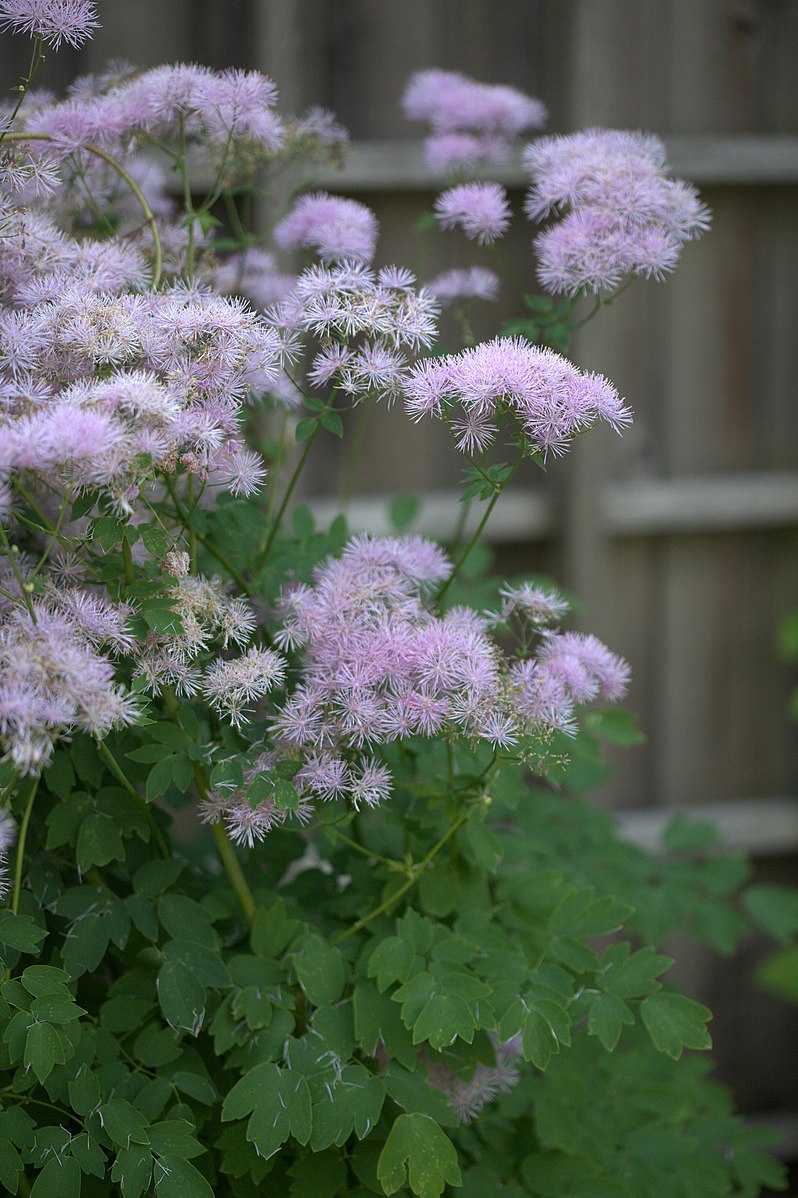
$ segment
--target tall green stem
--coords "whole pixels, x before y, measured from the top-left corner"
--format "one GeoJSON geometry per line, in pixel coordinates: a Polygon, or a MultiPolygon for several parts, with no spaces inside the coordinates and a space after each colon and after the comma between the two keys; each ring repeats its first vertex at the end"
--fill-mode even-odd
{"type": "Polygon", "coordinates": [[[505,480],[497,487],[489,502],[478,527],[460,555],[451,573],[436,595],[435,600],[439,603],[444,597],[480,538],[501,495],[515,473],[523,457],[523,451],[516,460],[505,480]]]}
{"type": "MultiPolygon", "coordinates": [[[[41,36],[37,35],[34,40],[30,64],[27,74],[19,88],[19,95],[14,108],[7,122],[8,129],[12,125],[20,109],[26,95],[41,64],[44,60],[43,43],[41,36]]],[[[8,133],[0,133],[0,143],[8,139],[8,133]]]]}
{"type": "Polygon", "coordinates": [[[373,910],[331,940],[331,945],[337,946],[355,934],[389,909],[414,886],[426,868],[451,838],[467,820],[471,813],[470,809],[464,812],[454,821],[421,861],[413,869],[406,881],[373,910]]]}
{"type": "Polygon", "coordinates": [[[314,442],[322,425],[318,421],[313,431],[307,439],[303,452],[292,475],[280,505],[265,543],[258,556],[255,567],[255,572],[259,572],[263,567],[267,559],[285,512],[314,442]]]}
{"type": "Polygon", "coordinates": [[[33,781],[19,831],[16,849],[14,880],[10,908],[15,915],[18,911],[21,891],[25,849],[27,834],[34,803],[39,785],[40,778],[38,775],[33,781]]]}
{"type": "Polygon", "coordinates": [[[123,788],[134,800],[145,816],[153,832],[162,856],[167,859],[172,855],[165,839],[147,804],[129,780],[104,741],[96,741],[98,751],[112,773],[123,788]]]}
{"type": "MultiPolygon", "coordinates": [[[[253,923],[257,907],[236,853],[221,822],[214,822],[210,826],[222,864],[238,899],[243,912],[248,922],[253,923]]],[[[195,782],[201,799],[207,800],[209,791],[209,783],[201,764],[194,762],[193,767],[195,782]]]]}

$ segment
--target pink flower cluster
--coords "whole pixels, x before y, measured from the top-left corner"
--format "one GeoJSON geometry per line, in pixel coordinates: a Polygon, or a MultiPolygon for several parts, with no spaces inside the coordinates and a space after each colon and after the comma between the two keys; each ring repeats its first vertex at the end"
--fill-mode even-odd
{"type": "Polygon", "coordinates": [[[571,135],[543,138],[527,148],[524,162],[534,180],[526,201],[526,214],[535,221],[567,208],[564,218],[539,234],[534,241],[540,282],[550,293],[567,293],[612,291],[626,275],[635,274],[660,279],[675,267],[684,241],[699,237],[709,226],[710,214],[693,187],[680,180],[668,179],[664,147],[657,137],[626,131],[593,129],[571,135]]]}
{"type": "Polygon", "coordinates": [[[500,283],[498,275],[494,271],[481,267],[473,266],[468,268],[454,269],[443,272],[427,282],[427,288],[444,305],[462,299],[479,299],[487,301],[497,301],[500,283]]]}
{"type": "MultiPolygon", "coordinates": [[[[287,352],[298,357],[300,351],[298,338],[308,334],[321,340],[322,346],[313,358],[308,375],[311,384],[320,388],[332,383],[356,403],[367,397],[393,399],[400,394],[407,371],[418,350],[432,345],[436,337],[439,304],[427,287],[416,288],[412,272],[392,265],[375,272],[363,263],[347,261],[335,264],[314,266],[300,275],[295,288],[283,301],[266,312],[267,318],[282,335],[287,352]]],[[[292,392],[276,396],[287,407],[295,405],[295,387],[292,392]]]]}
{"type": "Polygon", "coordinates": [[[378,234],[378,223],[372,211],[362,203],[323,192],[304,194],[284,218],[274,226],[273,235],[276,244],[283,249],[301,246],[314,248],[324,262],[344,260],[368,262],[373,258],[378,234]]]}
{"type": "Polygon", "coordinates": [[[429,122],[433,132],[425,144],[427,162],[435,169],[446,170],[504,161],[512,140],[526,129],[539,128],[545,123],[547,112],[541,102],[509,86],[484,84],[456,72],[432,69],[415,73],[411,76],[402,99],[403,110],[409,119],[429,122]]]}
{"type": "MultiPolygon", "coordinates": [[[[530,629],[541,636],[535,657],[508,660],[488,634],[491,620],[470,609],[455,607],[441,616],[433,612],[433,594],[450,572],[451,566],[441,548],[421,538],[359,537],[349,541],[340,559],[327,559],[317,570],[313,586],[297,585],[284,592],[280,607],[282,626],[275,639],[283,650],[302,649],[301,676],[272,725],[277,744],[284,752],[308,754],[295,780],[302,792],[320,800],[345,797],[356,803],[376,803],[389,792],[390,775],[364,752],[406,737],[460,736],[506,749],[527,736],[545,736],[554,730],[574,731],[575,705],[601,695],[611,700],[622,695],[627,675],[625,664],[593,638],[544,630],[539,597],[530,629]]],[[[563,609],[555,604],[548,615],[557,615],[563,609]]],[[[523,595],[514,600],[523,607],[523,595]]]]}
{"type": "Polygon", "coordinates": [[[120,509],[128,511],[139,486],[156,469],[174,472],[180,462],[187,471],[205,478],[215,471],[230,479],[230,490],[247,489],[239,481],[251,476],[250,451],[244,448],[239,429],[242,407],[252,389],[263,390],[276,375],[281,346],[277,334],[241,301],[227,299],[198,288],[175,287],[159,292],[119,295],[93,290],[70,276],[71,245],[66,241],[63,255],[52,244],[49,258],[32,261],[33,247],[18,244],[5,252],[6,284],[19,306],[0,311],[0,482],[20,472],[68,484],[73,489],[103,487],[120,509]],[[35,283],[43,284],[44,297],[37,302],[35,283]],[[19,305],[23,294],[30,297],[24,307],[19,305]]]}
{"type": "Polygon", "coordinates": [[[574,436],[602,419],[618,431],[631,422],[631,414],[610,382],[601,375],[582,371],[556,352],[531,346],[522,339],[498,338],[453,355],[420,361],[411,372],[404,385],[406,409],[415,421],[429,414],[447,420],[459,448],[468,453],[484,451],[492,442],[497,432],[497,418],[507,415],[517,421],[529,452],[563,454],[574,436]]]}
{"type": "Polygon", "coordinates": [[[511,213],[505,189],[495,182],[474,182],[459,185],[446,190],[437,197],[434,207],[436,217],[444,228],[461,227],[468,237],[476,240],[481,244],[489,244],[503,236],[509,226],[511,213]]]}
{"type": "Polygon", "coordinates": [[[21,128],[27,132],[46,133],[54,139],[55,151],[64,155],[90,142],[108,148],[141,137],[179,139],[217,147],[233,157],[245,148],[272,154],[282,148],[285,131],[274,110],[277,93],[272,81],[258,72],[231,69],[219,72],[193,63],[153,68],[127,77],[81,81],[78,94],[63,102],[44,105],[32,111],[21,128]]]}
{"type": "Polygon", "coordinates": [[[135,699],[116,684],[113,663],[96,648],[108,642],[113,649],[127,648],[129,637],[117,634],[126,614],[72,593],[61,600],[34,600],[29,611],[22,607],[9,605],[0,622],[0,751],[20,774],[38,774],[49,760],[58,737],[78,730],[101,738],[115,725],[131,723],[137,715],[135,699]]]}
{"type": "Polygon", "coordinates": [[[296,811],[277,807],[273,793],[254,805],[250,801],[247,795],[247,788],[257,779],[273,779],[278,757],[273,751],[258,755],[252,765],[243,771],[243,788],[236,790],[218,788],[210,791],[199,807],[202,821],[211,824],[223,822],[234,842],[252,848],[258,842],[262,841],[273,828],[282,826],[293,818],[300,824],[307,824],[312,817],[313,806],[307,796],[300,796],[296,811]]]}
{"type": "Polygon", "coordinates": [[[0,30],[10,29],[16,33],[26,33],[33,37],[39,37],[48,45],[57,50],[63,41],[75,48],[92,36],[99,23],[96,18],[96,5],[90,0],[0,0],[0,30]]]}

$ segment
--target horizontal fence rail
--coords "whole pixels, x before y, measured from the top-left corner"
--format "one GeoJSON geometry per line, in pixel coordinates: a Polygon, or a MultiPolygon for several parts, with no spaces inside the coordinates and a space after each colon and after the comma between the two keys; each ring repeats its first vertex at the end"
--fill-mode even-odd
{"type": "MultiPolygon", "coordinates": [[[[628,480],[606,484],[599,497],[598,522],[601,533],[611,537],[620,537],[772,529],[798,525],[798,473],[785,472],[658,480],[628,480]]],[[[486,528],[484,537],[494,543],[511,543],[545,539],[558,532],[558,505],[552,497],[530,490],[504,495],[486,528]]],[[[445,537],[450,536],[459,498],[458,490],[425,492],[412,530],[417,534],[445,537]]],[[[392,532],[389,510],[393,495],[373,494],[352,500],[346,510],[351,526],[374,535],[392,532]]],[[[328,525],[341,509],[340,499],[324,496],[306,500],[320,525],[328,525]]],[[[465,528],[474,530],[481,515],[475,504],[470,511],[465,528]]]]}
{"type": "MultiPolygon", "coordinates": [[[[669,163],[674,173],[700,184],[737,186],[748,185],[798,184],[798,137],[783,135],[752,135],[676,136],[663,138],[669,163]]],[[[350,191],[392,191],[433,190],[445,184],[445,176],[429,167],[424,160],[422,143],[417,139],[396,139],[354,140],[341,167],[324,169],[316,177],[316,183],[333,190],[350,191]]],[[[528,185],[530,178],[517,157],[506,164],[480,167],[480,175],[492,178],[513,189],[521,189],[528,185]]]]}

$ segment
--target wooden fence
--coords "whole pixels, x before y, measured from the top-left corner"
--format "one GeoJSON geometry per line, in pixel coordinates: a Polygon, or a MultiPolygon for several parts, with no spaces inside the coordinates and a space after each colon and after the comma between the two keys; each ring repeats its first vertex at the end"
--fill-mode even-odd
{"type": "MultiPolygon", "coordinates": [[[[687,250],[667,284],[638,283],[578,335],[576,360],[611,377],[636,411],[636,423],[622,440],[603,430],[586,436],[545,478],[530,471],[499,506],[490,532],[508,568],[546,571],[573,589],[583,602],[578,620],[631,660],[635,679],[629,700],[649,738],[646,746],[620,755],[605,801],[628,810],[629,833],[645,840],[669,807],[711,807],[733,838],[772,858],[771,875],[784,877],[798,842],[798,764],[794,731],[785,714],[792,677],[773,651],[776,623],[798,600],[798,289],[798,3],[794,0],[131,0],[101,2],[105,30],[84,52],[62,54],[45,68],[44,81],[57,89],[70,75],[117,56],[145,65],[178,59],[257,67],[273,75],[288,111],[319,103],[332,108],[353,133],[353,151],[343,171],[326,173],[323,185],[367,200],[381,218],[381,261],[418,259],[423,277],[466,248],[454,236],[420,256],[408,230],[439,188],[399,110],[399,96],[410,71],[435,65],[518,86],[547,102],[552,132],[595,125],[652,130],[665,138],[674,172],[696,182],[715,213],[711,234],[687,250]]],[[[459,469],[444,438],[412,425],[396,410],[377,414],[369,425],[353,524],[383,528],[387,496],[419,487],[427,494],[419,528],[447,532],[459,469]]],[[[770,1083],[749,1062],[728,1067],[743,1077],[749,1104],[795,1102],[777,1064],[786,1058],[770,1035],[770,1083]]],[[[333,509],[342,465],[329,450],[314,458],[310,491],[320,515],[333,509]]],[[[518,220],[505,250],[532,281],[529,226],[518,220]]],[[[7,40],[0,53],[6,79],[22,68],[22,52],[7,40]]],[[[496,172],[520,201],[525,178],[514,164],[496,172]]],[[[724,989],[728,977],[703,965],[703,993],[724,989]]],[[[767,1006],[761,1019],[782,1019],[767,1006]]]]}

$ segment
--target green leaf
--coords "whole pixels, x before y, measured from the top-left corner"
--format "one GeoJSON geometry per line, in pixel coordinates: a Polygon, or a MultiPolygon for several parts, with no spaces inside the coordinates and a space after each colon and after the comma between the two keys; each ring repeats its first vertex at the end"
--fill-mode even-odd
{"type": "Polygon", "coordinates": [[[177,759],[173,754],[165,753],[155,765],[148,775],[145,790],[146,798],[149,803],[166,793],[173,780],[174,766],[177,759]]]}
{"type": "Polygon", "coordinates": [[[179,615],[171,605],[171,601],[164,597],[148,601],[141,606],[141,614],[149,627],[158,634],[172,636],[182,631],[182,622],[179,615]]]}
{"type": "Polygon", "coordinates": [[[787,944],[798,932],[798,891],[784,886],[763,884],[750,887],[746,890],[742,900],[744,906],[753,919],[780,944],[787,944]]]}
{"type": "Polygon", "coordinates": [[[135,890],[142,895],[151,898],[156,897],[172,886],[183,869],[183,864],[175,858],[165,860],[150,860],[136,870],[133,876],[133,885],[135,890]]]}
{"type": "Polygon", "coordinates": [[[307,506],[303,504],[299,504],[292,512],[292,526],[296,536],[303,540],[308,538],[314,533],[315,527],[315,519],[313,514],[307,506]]]}
{"type": "Polygon", "coordinates": [[[156,984],[160,1006],[166,1020],[174,1030],[184,1030],[195,1036],[199,1034],[205,1018],[205,991],[192,970],[180,960],[166,960],[159,971],[156,984]]]}
{"type": "Polygon", "coordinates": [[[166,931],[176,939],[193,941],[215,949],[217,942],[212,926],[212,917],[200,904],[185,896],[176,894],[166,894],[160,900],[158,906],[159,917],[166,931]]]}
{"type": "Polygon", "coordinates": [[[49,1023],[41,1022],[31,1024],[28,1030],[24,1050],[24,1063],[26,1070],[31,1067],[40,1084],[46,1080],[56,1063],[64,1063],[65,1059],[64,1049],[57,1032],[49,1023]]]}
{"type": "Polygon", "coordinates": [[[139,1198],[149,1189],[152,1175],[153,1157],[148,1147],[137,1144],[119,1150],[111,1171],[111,1180],[121,1183],[122,1198],[139,1198]]]}
{"type": "Polygon", "coordinates": [[[648,737],[637,727],[636,716],[633,712],[620,708],[591,709],[581,717],[583,726],[593,735],[608,742],[626,747],[646,743],[648,737]]]}
{"type": "Polygon", "coordinates": [[[319,421],[323,427],[337,437],[343,437],[344,432],[342,419],[338,413],[329,409],[325,409],[319,415],[319,421]]]}
{"type": "Polygon", "coordinates": [[[552,1055],[559,1052],[560,1044],[569,1045],[571,1041],[571,1021],[568,1012],[557,1003],[547,1000],[540,1000],[526,1013],[522,1027],[522,1050],[524,1059],[530,1061],[539,1069],[546,1070],[552,1055]]]}
{"type": "Polygon", "coordinates": [[[295,431],[295,440],[298,444],[308,439],[314,435],[319,425],[319,420],[314,417],[301,419],[297,424],[295,431]]]}
{"type": "Polygon", "coordinates": [[[214,1193],[208,1181],[196,1167],[179,1157],[167,1155],[155,1161],[153,1167],[156,1198],[214,1198],[214,1193]]]}
{"type": "Polygon", "coordinates": [[[276,807],[281,810],[287,810],[294,811],[298,810],[299,804],[299,795],[295,787],[289,780],[277,777],[274,783],[274,802],[276,807]]]}
{"type": "Polygon", "coordinates": [[[334,1003],[341,997],[346,979],[345,962],[339,949],[330,946],[316,934],[310,934],[294,957],[294,965],[299,982],[313,1006],[321,1006],[334,1003]]]}
{"type": "Polygon", "coordinates": [[[257,1066],[236,1083],[225,1099],[222,1110],[222,1120],[242,1118],[251,1112],[247,1128],[247,1139],[255,1143],[260,1155],[267,1159],[275,1153],[291,1134],[304,1145],[310,1137],[312,1123],[310,1091],[303,1076],[291,1070],[281,1070],[272,1061],[257,1066]]]}
{"type": "Polygon", "coordinates": [[[660,985],[655,979],[670,968],[674,962],[672,958],[664,955],[657,954],[652,946],[648,946],[630,955],[628,942],[621,945],[614,945],[606,952],[603,960],[604,972],[600,980],[601,988],[623,999],[642,996],[658,989],[660,985]]]}
{"type": "Polygon", "coordinates": [[[0,911],[0,942],[11,948],[24,953],[36,953],[40,944],[47,936],[46,929],[40,927],[35,923],[31,916],[14,914],[9,910],[0,911]]]}
{"type": "Polygon", "coordinates": [[[322,1098],[313,1107],[311,1145],[313,1151],[317,1152],[334,1144],[342,1147],[353,1131],[359,1140],[365,1138],[376,1125],[380,1117],[385,1095],[385,1087],[382,1079],[372,1075],[360,1065],[352,1063],[343,1068],[341,1075],[328,1086],[322,1098]]]}
{"type": "Polygon", "coordinates": [[[26,968],[21,975],[20,980],[24,988],[34,997],[41,997],[45,995],[58,995],[69,999],[73,998],[66,984],[71,980],[70,975],[65,971],[54,966],[34,965],[26,968]]]}
{"type": "Polygon", "coordinates": [[[242,789],[244,784],[243,767],[240,760],[236,758],[229,758],[214,765],[210,774],[210,784],[213,789],[228,790],[235,790],[242,789]]]}
{"type": "Polygon", "coordinates": [[[377,1174],[386,1194],[392,1195],[408,1182],[413,1192],[421,1198],[439,1198],[446,1185],[461,1186],[462,1179],[454,1147],[440,1127],[427,1116],[419,1114],[403,1114],[394,1122],[378,1162],[377,1174]]]}
{"type": "Polygon", "coordinates": [[[143,525],[139,527],[141,539],[151,557],[161,560],[166,553],[168,548],[168,541],[164,532],[155,526],[151,525],[143,525]]]}
{"type": "Polygon", "coordinates": [[[96,1073],[83,1064],[74,1080],[69,1083],[68,1089],[70,1105],[77,1114],[87,1116],[99,1106],[101,1094],[99,1082],[96,1073]]]}
{"type": "Polygon", "coordinates": [[[711,1049],[712,1041],[705,1024],[713,1017],[711,1011],[703,1005],[682,995],[661,991],[644,998],[640,1008],[641,1015],[655,1048],[678,1060],[684,1048],[703,1050],[711,1049]]]}
{"type": "Polygon", "coordinates": [[[476,863],[489,873],[493,874],[501,858],[502,854],[501,845],[488,826],[485,817],[484,810],[476,810],[471,815],[465,825],[463,831],[476,863]]]}
{"type": "Polygon", "coordinates": [[[664,846],[671,852],[675,853],[688,852],[698,852],[711,847],[718,843],[719,835],[716,825],[710,821],[691,819],[681,814],[677,814],[670,822],[663,835],[664,846]]]}
{"type": "Polygon", "coordinates": [[[596,898],[592,886],[569,892],[554,911],[549,922],[549,929],[552,933],[572,937],[583,937],[607,934],[618,930],[626,919],[633,913],[633,908],[608,896],[596,898]]]}
{"type": "Polygon", "coordinates": [[[554,308],[554,302],[552,298],[546,295],[524,294],[523,299],[525,306],[534,311],[542,313],[551,313],[554,308]]]}
{"type": "MultiPolygon", "coordinates": [[[[458,1127],[459,1120],[442,1091],[428,1083],[425,1070],[412,1072],[398,1064],[396,1060],[392,1060],[389,1064],[384,1080],[385,1088],[389,1097],[407,1112],[427,1115],[443,1126],[458,1127]]],[[[418,1065],[417,1059],[412,1064],[418,1065]]]]}
{"type": "Polygon", "coordinates": [[[81,1172],[77,1161],[72,1156],[61,1156],[57,1154],[50,1157],[39,1174],[30,1192],[31,1198],[79,1198],[81,1190],[81,1172]]]}
{"type": "Polygon", "coordinates": [[[172,1119],[154,1123],[150,1128],[150,1146],[152,1151],[160,1155],[173,1155],[186,1159],[192,1159],[202,1154],[207,1149],[192,1135],[193,1125],[181,1120],[172,1119]]]}
{"type": "Polygon", "coordinates": [[[14,1145],[7,1138],[0,1138],[0,1184],[4,1185],[9,1194],[14,1194],[18,1192],[19,1177],[23,1169],[23,1163],[14,1145]]]}
{"type": "Polygon", "coordinates": [[[86,1131],[72,1138],[70,1145],[70,1150],[73,1156],[77,1161],[83,1173],[104,1179],[106,1175],[107,1160],[104,1153],[95,1139],[86,1131]]]}
{"type": "Polygon", "coordinates": [[[368,961],[368,976],[376,978],[379,991],[383,992],[393,981],[405,982],[409,978],[416,955],[413,945],[396,936],[390,936],[378,942],[368,961]]]}
{"type": "Polygon", "coordinates": [[[591,1005],[588,1023],[589,1034],[598,1037],[605,1049],[610,1052],[614,1050],[621,1036],[622,1026],[634,1024],[634,1016],[624,1001],[612,992],[596,996],[591,1005]]]}
{"type": "Polygon", "coordinates": [[[251,934],[251,944],[253,953],[265,957],[278,957],[290,943],[300,925],[300,921],[288,917],[284,900],[278,900],[269,908],[260,908],[256,914],[251,934]]]}
{"type": "Polygon", "coordinates": [[[114,1144],[125,1149],[133,1144],[148,1145],[149,1135],[149,1121],[134,1107],[126,1099],[115,1098],[98,1109],[101,1126],[114,1144]]]}
{"type": "Polygon", "coordinates": [[[35,999],[31,1005],[31,1013],[36,1019],[58,1024],[65,1024],[79,1020],[81,1016],[86,1014],[85,1010],[74,1002],[71,997],[67,998],[57,995],[45,995],[35,999]]]}
{"type": "Polygon", "coordinates": [[[114,860],[124,860],[125,852],[122,838],[114,821],[108,816],[94,811],[82,821],[78,834],[76,852],[78,868],[85,874],[94,866],[103,866],[114,860]]]}
{"type": "Polygon", "coordinates": [[[203,945],[193,941],[174,939],[166,943],[162,950],[165,961],[182,962],[196,977],[201,986],[206,986],[218,989],[226,989],[233,985],[230,974],[219,953],[203,945]]]}
{"type": "Polygon", "coordinates": [[[790,945],[766,958],[758,967],[755,974],[755,980],[761,988],[772,993],[789,1002],[798,1003],[798,945],[790,945]]]}
{"type": "Polygon", "coordinates": [[[414,522],[421,508],[421,501],[416,495],[399,495],[392,500],[389,506],[388,512],[390,524],[396,531],[401,532],[408,528],[414,522]]]}
{"type": "Polygon", "coordinates": [[[302,1157],[293,1164],[287,1173],[294,1179],[291,1188],[291,1198],[335,1198],[339,1193],[347,1177],[347,1166],[339,1155],[331,1151],[315,1152],[311,1155],[302,1157]]]}

